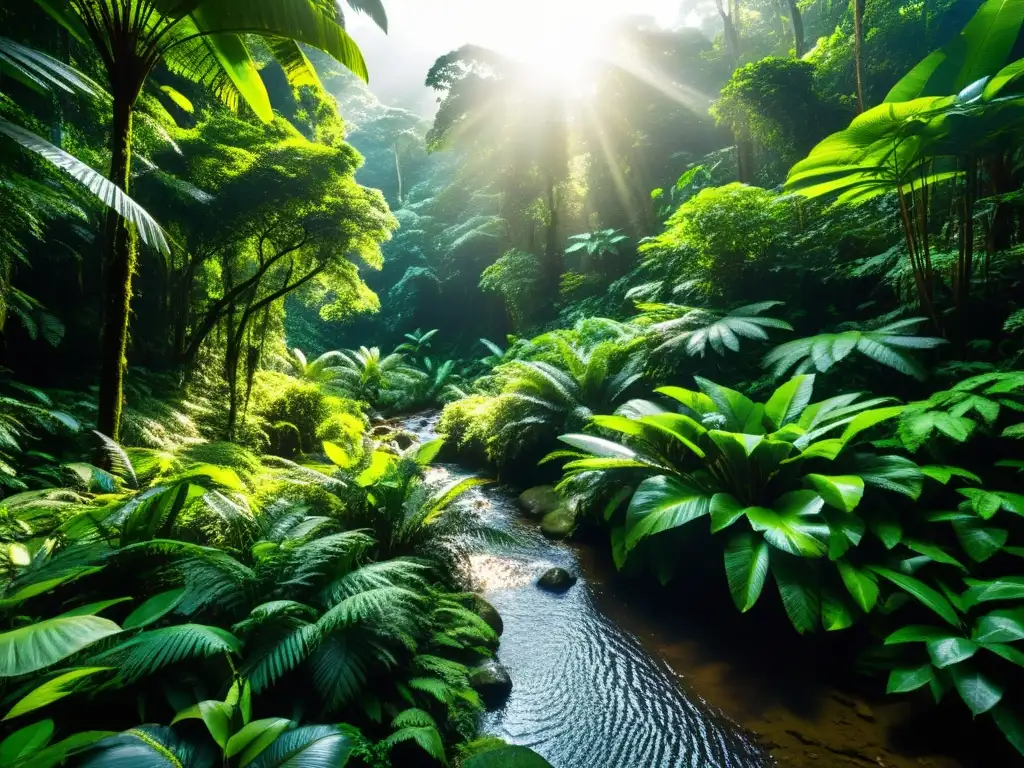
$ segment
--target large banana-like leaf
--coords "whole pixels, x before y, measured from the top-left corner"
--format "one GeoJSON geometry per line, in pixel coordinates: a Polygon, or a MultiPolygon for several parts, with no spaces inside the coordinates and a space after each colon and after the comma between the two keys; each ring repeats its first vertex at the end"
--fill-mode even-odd
{"type": "Polygon", "coordinates": [[[145,725],[98,741],[78,764],[82,768],[212,768],[213,762],[210,755],[177,735],[170,727],[145,725]]]}
{"type": "Polygon", "coordinates": [[[170,253],[169,245],[159,224],[136,202],[100,173],[73,156],[20,126],[0,118],[0,133],[8,136],[22,146],[68,174],[82,185],[104,205],[114,210],[130,223],[136,226],[144,242],[164,253],[170,253]]]}
{"type": "Polygon", "coordinates": [[[80,615],[76,616],[59,616],[0,634],[0,678],[17,676],[40,670],[53,665],[104,638],[119,633],[122,629],[114,622],[97,616],[80,615]]]}
{"type": "Polygon", "coordinates": [[[200,39],[208,48],[238,92],[258,117],[265,122],[272,122],[273,113],[268,92],[245,43],[241,37],[231,34],[207,34],[200,39]]]}
{"type": "Polygon", "coordinates": [[[318,74],[299,44],[293,40],[276,37],[267,37],[266,41],[274,57],[283,70],[292,88],[298,88],[308,86],[317,88],[322,87],[318,74]]]}
{"type": "Polygon", "coordinates": [[[385,33],[388,31],[388,20],[385,8],[381,0],[347,0],[348,5],[358,12],[368,15],[385,33]]]}
{"type": "Polygon", "coordinates": [[[335,726],[325,725],[307,726],[284,732],[250,764],[251,768],[325,768],[329,765],[333,768],[340,768],[346,764],[352,749],[352,742],[349,736],[335,726]]]}
{"type": "Polygon", "coordinates": [[[996,74],[1006,63],[1019,36],[1024,19],[1024,4],[1016,0],[987,0],[956,38],[941,49],[932,53],[916,66],[893,87],[885,98],[885,102],[903,102],[923,96],[944,96],[958,93],[971,84],[983,78],[996,74]]]}
{"type": "Polygon", "coordinates": [[[364,59],[357,45],[336,20],[322,11],[316,2],[309,0],[247,0],[243,3],[236,0],[203,0],[193,12],[192,17],[200,31],[205,34],[224,33],[238,34],[251,33],[286,38],[309,45],[329,54],[363,80],[369,80],[364,59]]]}

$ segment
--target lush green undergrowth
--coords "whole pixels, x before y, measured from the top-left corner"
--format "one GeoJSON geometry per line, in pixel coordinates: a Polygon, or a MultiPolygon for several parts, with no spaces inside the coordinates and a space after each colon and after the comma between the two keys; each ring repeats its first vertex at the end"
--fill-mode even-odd
{"type": "Polygon", "coordinates": [[[4,765],[40,768],[72,761],[85,765],[254,765],[316,764],[382,766],[444,763],[454,746],[473,738],[481,702],[468,683],[471,666],[492,656],[499,638],[475,611],[477,597],[467,594],[456,539],[483,533],[475,518],[453,503],[475,480],[445,483],[428,473],[439,442],[398,449],[389,433],[370,438],[364,416],[323,385],[276,374],[272,395],[253,411],[272,437],[286,418],[296,440],[284,443],[301,462],[203,438],[184,406],[167,420],[165,412],[127,414],[149,445],[123,448],[95,432],[77,436],[97,449],[93,462],[58,459],[76,452],[77,421],[38,390],[20,386],[4,401],[4,434],[12,459],[29,465],[8,468],[7,485],[23,488],[3,500],[0,673],[7,739],[0,743],[4,765]]]}

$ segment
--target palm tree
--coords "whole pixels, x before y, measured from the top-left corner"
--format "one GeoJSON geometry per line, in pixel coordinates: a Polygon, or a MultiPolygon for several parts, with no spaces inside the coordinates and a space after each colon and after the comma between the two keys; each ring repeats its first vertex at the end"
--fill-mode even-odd
{"type": "MultiPolygon", "coordinates": [[[[334,3],[327,0],[36,0],[37,4],[82,43],[93,45],[107,73],[113,104],[110,181],[127,195],[131,177],[133,110],[152,71],[161,62],[175,74],[206,85],[233,109],[243,99],[260,119],[269,122],[273,116],[269,96],[243,36],[255,34],[265,39],[293,85],[316,83],[318,79],[299,42],[324,51],[365,80],[368,76],[361,52],[343,28],[343,20],[334,3]]],[[[98,429],[116,439],[119,431],[133,274],[136,267],[136,231],[116,212],[108,216],[103,264],[104,287],[98,429]]],[[[380,25],[387,27],[381,0],[353,0],[352,8],[369,13],[380,25]]]]}

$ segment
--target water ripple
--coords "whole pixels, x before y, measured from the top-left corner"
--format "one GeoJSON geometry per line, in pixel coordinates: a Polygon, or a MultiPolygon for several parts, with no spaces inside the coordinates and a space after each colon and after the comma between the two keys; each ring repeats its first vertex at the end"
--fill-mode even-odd
{"type": "MultiPolygon", "coordinates": [[[[578,574],[579,566],[574,553],[566,546],[546,540],[533,525],[522,524],[511,491],[494,486],[469,492],[461,503],[472,505],[489,525],[515,534],[521,543],[503,549],[486,548],[471,552],[470,566],[477,585],[501,615],[505,626],[497,657],[513,678],[513,691],[503,708],[483,716],[482,731],[537,750],[556,768],[767,768],[774,763],[744,732],[689,693],[666,665],[650,656],[636,638],[618,628],[597,609],[585,578],[565,594],[551,594],[537,588],[533,581],[549,567],[560,566],[578,574]]],[[[409,424],[427,437],[432,423],[409,424]]],[[[469,474],[455,467],[445,468],[454,475],[469,474]]]]}

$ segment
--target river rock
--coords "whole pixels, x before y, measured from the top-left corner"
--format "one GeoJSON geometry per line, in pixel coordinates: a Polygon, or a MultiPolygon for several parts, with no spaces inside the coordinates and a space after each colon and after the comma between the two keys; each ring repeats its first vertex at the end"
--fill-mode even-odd
{"type": "Polygon", "coordinates": [[[503,633],[503,620],[499,613],[494,606],[478,595],[475,601],[475,611],[492,630],[499,636],[503,633]]]}
{"type": "Polygon", "coordinates": [[[493,659],[484,662],[471,669],[469,675],[469,685],[478,693],[485,704],[489,707],[496,707],[501,705],[511,692],[512,686],[512,681],[506,668],[493,659]]]}
{"type": "Polygon", "coordinates": [[[562,568],[555,567],[546,571],[538,580],[537,585],[542,589],[552,592],[564,592],[571,588],[577,581],[577,577],[566,570],[562,568]]]}
{"type": "Polygon", "coordinates": [[[571,534],[575,527],[576,520],[574,515],[567,508],[561,507],[543,516],[541,523],[541,530],[543,534],[549,538],[556,539],[565,539],[571,534]]]}
{"type": "Polygon", "coordinates": [[[540,518],[559,508],[562,503],[558,494],[552,485],[544,485],[531,488],[523,492],[518,498],[519,508],[527,515],[531,517],[540,518]]]}

